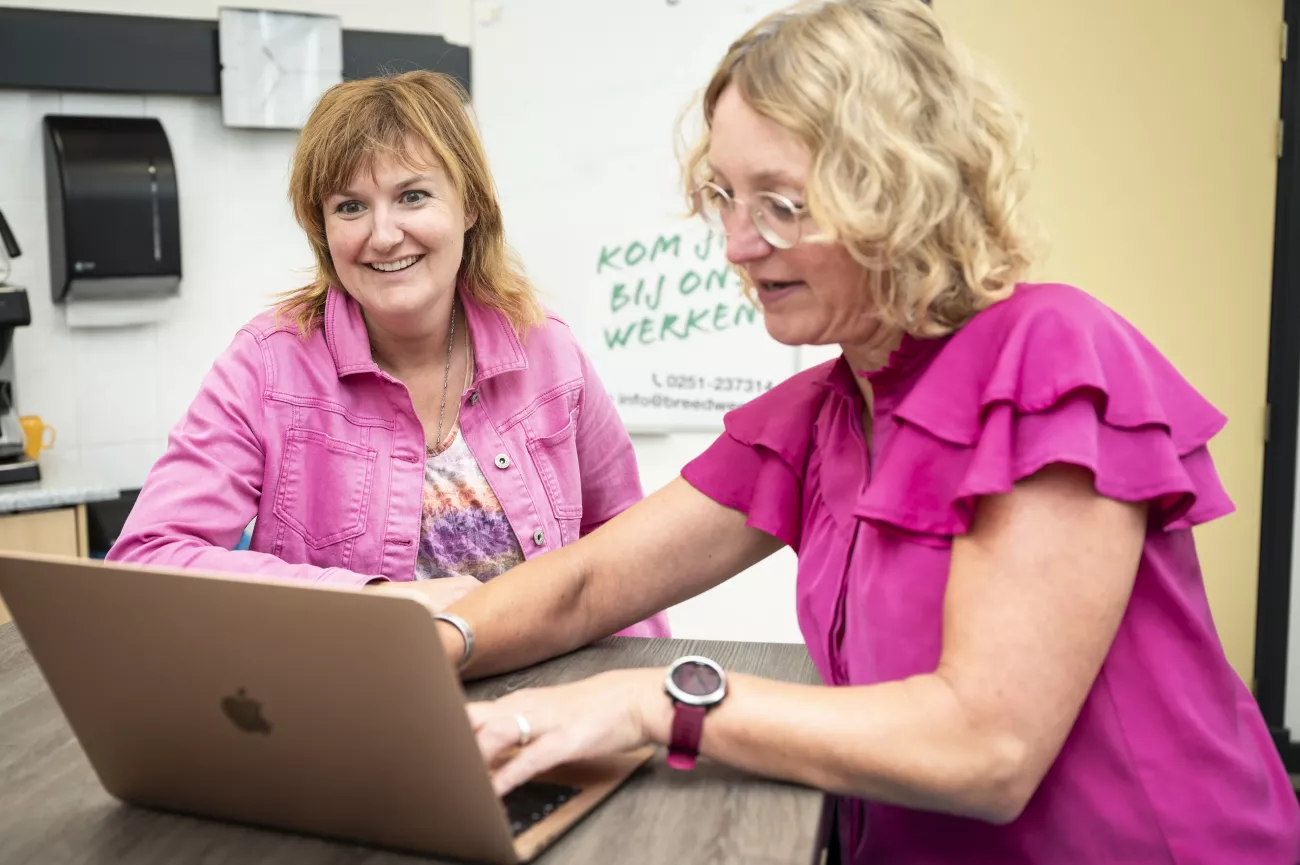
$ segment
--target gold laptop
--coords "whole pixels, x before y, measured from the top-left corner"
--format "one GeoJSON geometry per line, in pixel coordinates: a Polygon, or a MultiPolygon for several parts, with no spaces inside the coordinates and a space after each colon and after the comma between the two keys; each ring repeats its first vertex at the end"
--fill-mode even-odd
{"type": "Polygon", "coordinates": [[[4,553],[0,555],[0,593],[33,657],[106,791],[132,804],[494,865],[530,861],[629,778],[653,753],[650,748],[600,761],[570,765],[501,799],[495,795],[465,712],[465,695],[441,644],[430,609],[418,599],[371,592],[102,563],[90,560],[4,553]]]}

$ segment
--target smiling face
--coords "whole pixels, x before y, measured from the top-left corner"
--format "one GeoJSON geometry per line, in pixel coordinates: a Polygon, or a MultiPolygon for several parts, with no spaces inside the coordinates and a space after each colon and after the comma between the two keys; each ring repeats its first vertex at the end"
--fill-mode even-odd
{"type": "Polygon", "coordinates": [[[346,188],[325,196],[322,203],[329,254],[344,289],[358,302],[370,320],[395,333],[415,333],[434,330],[449,317],[467,232],[473,221],[466,215],[462,200],[446,172],[423,147],[412,146],[411,153],[422,154],[422,158],[402,160],[388,154],[379,156],[356,173],[346,188]]]}
{"type": "Polygon", "coordinates": [[[789,249],[777,249],[760,236],[744,205],[758,200],[758,192],[777,193],[799,206],[807,206],[805,189],[811,160],[809,152],[784,128],[753,110],[734,86],[728,86],[718,99],[712,117],[707,158],[713,181],[739,202],[726,221],[728,260],[747,274],[764,309],[764,322],[771,336],[783,344],[839,344],[849,346],[866,343],[877,331],[867,273],[842,244],[810,241],[818,230],[806,216],[802,241],[789,249]]]}

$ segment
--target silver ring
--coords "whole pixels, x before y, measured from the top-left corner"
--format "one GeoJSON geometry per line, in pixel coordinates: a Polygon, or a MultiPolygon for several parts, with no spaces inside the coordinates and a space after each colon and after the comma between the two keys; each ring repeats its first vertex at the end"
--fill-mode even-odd
{"type": "Polygon", "coordinates": [[[521,714],[516,714],[515,719],[519,732],[518,747],[523,748],[531,741],[532,735],[532,729],[530,724],[526,718],[521,714]]]}

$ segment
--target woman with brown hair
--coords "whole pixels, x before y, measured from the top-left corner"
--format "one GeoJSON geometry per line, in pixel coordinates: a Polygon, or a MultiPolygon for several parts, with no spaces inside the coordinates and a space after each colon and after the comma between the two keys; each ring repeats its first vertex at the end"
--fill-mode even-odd
{"type": "MultiPolygon", "coordinates": [[[[527,559],[577,540],[643,497],[632,446],[609,397],[566,324],[541,308],[533,287],[508,253],[495,188],[460,85],[446,75],[418,71],[339,84],[324,94],[302,131],[293,161],[290,198],[316,258],[317,278],[241,329],[215,364],[147,480],[109,559],[347,584],[418,580],[441,607],[527,559]],[[231,550],[244,527],[256,516],[250,550],[231,550]]],[[[666,617],[660,611],[620,632],[626,635],[667,636],[666,617]]]]}

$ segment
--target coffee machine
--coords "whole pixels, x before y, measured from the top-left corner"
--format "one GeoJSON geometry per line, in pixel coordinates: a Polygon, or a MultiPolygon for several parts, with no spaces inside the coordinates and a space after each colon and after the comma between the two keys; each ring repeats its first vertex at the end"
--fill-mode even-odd
{"type": "MultiPolygon", "coordinates": [[[[12,379],[0,376],[0,484],[37,481],[41,478],[38,462],[27,457],[25,437],[14,400],[12,379]]],[[[26,290],[8,282],[11,260],[21,255],[21,251],[7,222],[0,211],[0,366],[4,365],[12,345],[14,328],[31,324],[29,301],[26,290]]]]}

